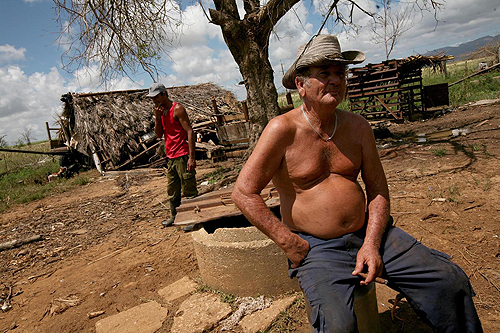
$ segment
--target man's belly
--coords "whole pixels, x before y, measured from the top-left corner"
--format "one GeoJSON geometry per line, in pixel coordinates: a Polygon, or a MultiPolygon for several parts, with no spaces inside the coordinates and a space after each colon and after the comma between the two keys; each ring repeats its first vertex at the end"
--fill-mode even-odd
{"type": "Polygon", "coordinates": [[[365,224],[365,197],[363,191],[357,183],[338,175],[332,175],[310,189],[302,190],[292,195],[280,192],[281,213],[283,221],[292,230],[307,233],[320,238],[327,239],[338,237],[345,234],[359,230],[365,224]]]}

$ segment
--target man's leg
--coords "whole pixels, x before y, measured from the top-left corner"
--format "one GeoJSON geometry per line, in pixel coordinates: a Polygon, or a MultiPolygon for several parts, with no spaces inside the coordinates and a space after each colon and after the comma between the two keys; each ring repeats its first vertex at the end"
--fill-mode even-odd
{"type": "Polygon", "coordinates": [[[312,308],[310,321],[317,333],[331,333],[340,332],[345,333],[358,332],[356,318],[354,311],[354,287],[359,284],[360,279],[351,275],[355,265],[355,259],[358,247],[352,243],[352,234],[329,240],[322,240],[309,235],[298,234],[310,243],[311,250],[299,268],[289,270],[290,277],[297,277],[302,288],[312,308]]]}
{"type": "Polygon", "coordinates": [[[180,177],[178,173],[176,159],[169,159],[167,166],[167,191],[170,207],[171,213],[171,217],[166,220],[162,221],[162,226],[169,226],[173,224],[177,213],[176,208],[180,206],[181,200],[181,181],[180,177]]]}
{"type": "Polygon", "coordinates": [[[447,255],[428,248],[400,229],[395,227],[389,227],[385,235],[381,252],[384,265],[384,277],[388,279],[390,287],[402,293],[419,316],[431,326],[437,332],[483,332],[472,298],[474,294],[468,278],[461,268],[450,260],[447,255]]]}
{"type": "Polygon", "coordinates": [[[182,193],[184,197],[189,198],[196,197],[198,194],[196,179],[195,174],[196,176],[196,170],[188,171],[187,168],[188,155],[178,158],[178,165],[177,165],[182,184],[182,193]]]}

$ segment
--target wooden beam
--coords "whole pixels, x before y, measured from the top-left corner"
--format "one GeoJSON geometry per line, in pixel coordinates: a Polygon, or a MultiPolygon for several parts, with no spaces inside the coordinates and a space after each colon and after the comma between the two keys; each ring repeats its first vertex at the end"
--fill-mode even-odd
{"type": "Polygon", "coordinates": [[[112,169],[113,170],[117,170],[134,161],[140,158],[146,154],[148,152],[155,148],[160,144],[163,142],[161,141],[159,141],[147,149],[138,154],[134,156],[124,163],[112,169]]]}
{"type": "Polygon", "coordinates": [[[483,70],[477,72],[473,74],[459,80],[448,85],[448,87],[450,87],[465,80],[470,78],[487,72],[500,67],[500,63],[493,65],[483,70]]]}
{"type": "Polygon", "coordinates": [[[381,99],[376,96],[373,97],[378,100],[387,111],[393,115],[395,119],[403,119],[399,117],[395,114],[393,112],[381,99]]]}

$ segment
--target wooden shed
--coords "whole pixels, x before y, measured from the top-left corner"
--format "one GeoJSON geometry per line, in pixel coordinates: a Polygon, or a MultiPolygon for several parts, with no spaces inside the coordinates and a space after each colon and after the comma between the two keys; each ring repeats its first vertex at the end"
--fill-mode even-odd
{"type": "Polygon", "coordinates": [[[350,68],[348,79],[348,96],[352,111],[360,114],[369,119],[390,119],[396,121],[411,120],[414,113],[422,113],[426,110],[424,91],[422,84],[422,68],[427,66],[438,67],[442,70],[447,60],[453,59],[453,56],[414,56],[403,59],[388,60],[378,64],[369,64],[363,68],[350,68]]]}
{"type": "MultiPolygon", "coordinates": [[[[60,98],[63,103],[63,111],[59,118],[61,140],[68,148],[86,156],[92,157],[95,165],[99,171],[127,169],[147,165],[151,166],[157,155],[157,149],[162,147],[162,141],[157,140],[154,130],[155,123],[152,100],[147,97],[147,89],[89,93],[67,93],[60,98]]],[[[214,104],[221,115],[241,114],[240,103],[231,92],[227,91],[212,83],[205,83],[197,85],[167,88],[171,100],[178,102],[185,107],[195,132],[202,134],[206,137],[212,135],[216,137],[214,104]]]]}

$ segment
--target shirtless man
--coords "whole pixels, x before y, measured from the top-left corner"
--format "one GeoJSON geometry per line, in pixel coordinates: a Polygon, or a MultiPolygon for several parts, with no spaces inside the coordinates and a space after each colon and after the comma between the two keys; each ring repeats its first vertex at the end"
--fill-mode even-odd
{"type": "Polygon", "coordinates": [[[380,161],[371,127],[363,117],[336,108],[346,95],[346,64],[363,62],[365,55],[358,51],[341,52],[337,37],[330,35],[320,35],[299,49],[298,58],[284,76],[283,83],[288,89],[297,88],[304,105],[270,121],[240,174],[231,197],[250,222],[282,248],[289,260],[289,275],[297,278],[312,307],[310,322],[318,332],[357,332],[357,327],[353,307],[353,293],[355,284],[367,285],[380,275],[388,280],[390,287],[401,292],[421,317],[438,332],[482,332],[481,326],[471,298],[473,292],[468,279],[464,272],[441,253],[427,248],[400,229],[392,226],[387,181],[380,161]],[[280,195],[281,209],[281,221],[269,210],[260,196],[260,191],[272,180],[280,195]],[[365,185],[367,197],[357,181],[359,173],[365,185]],[[366,280],[359,277],[361,272],[367,272],[366,280]]]}

